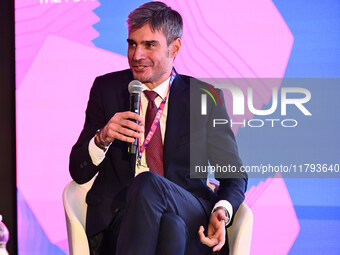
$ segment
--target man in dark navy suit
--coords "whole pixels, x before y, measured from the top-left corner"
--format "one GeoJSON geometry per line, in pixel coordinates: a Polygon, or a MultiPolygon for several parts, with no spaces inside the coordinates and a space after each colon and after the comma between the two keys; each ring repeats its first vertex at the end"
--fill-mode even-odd
{"type": "Polygon", "coordinates": [[[228,119],[224,103],[217,108],[211,101],[207,102],[208,116],[200,116],[199,103],[190,102],[192,97],[200,98],[197,86],[192,84],[198,81],[187,76],[177,74],[173,67],[174,60],[181,48],[182,20],[180,14],[161,2],[151,2],[142,5],[130,13],[128,19],[128,57],[130,69],[107,74],[96,78],[90,93],[84,127],[77,142],[72,149],[70,160],[70,172],[73,179],[80,184],[87,182],[97,175],[93,185],[86,197],[87,207],[86,228],[91,254],[196,254],[210,254],[210,250],[228,252],[226,232],[226,226],[230,225],[234,214],[244,199],[247,181],[247,177],[241,173],[237,173],[231,178],[221,178],[219,191],[216,196],[206,185],[204,180],[197,178],[190,178],[190,163],[195,162],[201,165],[214,164],[235,166],[238,170],[241,165],[234,136],[228,125],[212,126],[213,118],[228,119]],[[143,82],[143,92],[141,96],[141,107],[139,115],[129,111],[129,99],[128,84],[134,79],[143,82]],[[128,153],[128,144],[139,138],[140,150],[138,156],[128,153]],[[190,112],[190,103],[195,106],[196,111],[190,112]],[[190,155],[190,140],[192,150],[196,153],[190,155]],[[159,121],[158,126],[153,119],[159,121]]]}

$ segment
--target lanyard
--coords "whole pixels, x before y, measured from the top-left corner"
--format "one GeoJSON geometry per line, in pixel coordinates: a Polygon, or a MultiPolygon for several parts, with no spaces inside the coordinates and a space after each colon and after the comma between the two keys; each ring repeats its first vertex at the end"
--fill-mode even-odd
{"type": "Polygon", "coordinates": [[[170,92],[170,89],[174,80],[176,76],[176,72],[175,71],[173,67],[171,74],[169,84],[169,88],[167,94],[161,103],[157,110],[157,112],[154,119],[149,131],[141,147],[140,145],[139,148],[137,161],[137,165],[140,166],[141,164],[141,158],[144,151],[148,145],[156,130],[159,124],[161,117],[163,113],[168,96],[170,92]]]}

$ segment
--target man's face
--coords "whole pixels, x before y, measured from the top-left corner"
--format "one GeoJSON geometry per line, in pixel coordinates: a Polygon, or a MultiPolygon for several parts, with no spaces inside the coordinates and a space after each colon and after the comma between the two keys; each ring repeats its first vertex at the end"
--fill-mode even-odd
{"type": "Polygon", "coordinates": [[[170,76],[174,58],[178,53],[180,46],[180,39],[176,39],[168,47],[165,35],[161,32],[156,31],[152,32],[148,23],[144,26],[134,31],[129,31],[128,40],[128,57],[130,68],[131,68],[135,79],[139,80],[152,89],[156,87],[164,81],[170,76]]]}

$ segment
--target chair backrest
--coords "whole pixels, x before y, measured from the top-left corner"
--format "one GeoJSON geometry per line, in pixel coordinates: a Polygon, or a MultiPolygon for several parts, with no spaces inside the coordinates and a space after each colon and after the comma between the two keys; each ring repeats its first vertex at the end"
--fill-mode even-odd
{"type": "Polygon", "coordinates": [[[87,183],[80,185],[72,181],[65,187],[63,194],[63,201],[65,212],[67,228],[68,236],[68,241],[69,245],[70,255],[89,255],[89,248],[87,239],[85,231],[86,215],[87,205],[85,201],[86,195],[88,191],[92,186],[93,182],[95,178],[87,183]]]}

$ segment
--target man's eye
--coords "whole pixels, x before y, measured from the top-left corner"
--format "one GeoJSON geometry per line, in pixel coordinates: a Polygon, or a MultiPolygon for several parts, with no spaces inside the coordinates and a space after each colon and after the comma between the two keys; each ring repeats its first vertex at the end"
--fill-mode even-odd
{"type": "Polygon", "coordinates": [[[153,43],[148,43],[145,45],[149,48],[151,48],[155,46],[155,44],[153,43]]]}
{"type": "Polygon", "coordinates": [[[128,45],[130,47],[135,47],[137,45],[133,42],[129,42],[128,45]]]}

